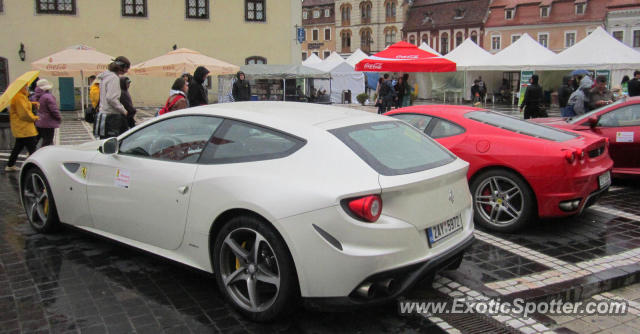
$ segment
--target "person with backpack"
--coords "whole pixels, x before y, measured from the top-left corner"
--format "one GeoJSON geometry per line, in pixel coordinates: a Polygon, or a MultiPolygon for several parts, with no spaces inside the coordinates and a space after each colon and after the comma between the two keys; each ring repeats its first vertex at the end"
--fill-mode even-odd
{"type": "Polygon", "coordinates": [[[577,115],[581,115],[587,113],[588,109],[589,100],[586,93],[590,90],[593,83],[589,76],[584,76],[580,82],[578,89],[571,94],[567,103],[566,112],[568,114],[577,115]]]}
{"type": "Polygon", "coordinates": [[[159,110],[158,115],[162,115],[172,111],[187,108],[188,106],[187,96],[189,88],[188,83],[183,79],[185,78],[180,77],[175,80],[171,88],[169,96],[163,108],[159,110]]]}

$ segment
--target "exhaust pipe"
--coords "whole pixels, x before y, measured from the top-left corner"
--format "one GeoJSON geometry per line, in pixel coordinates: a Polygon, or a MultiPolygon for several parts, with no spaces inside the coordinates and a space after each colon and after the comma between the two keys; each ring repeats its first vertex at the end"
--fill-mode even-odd
{"type": "Polygon", "coordinates": [[[396,289],[396,283],[395,279],[391,278],[389,278],[382,281],[377,282],[377,286],[384,291],[387,295],[391,295],[396,289]]]}
{"type": "Polygon", "coordinates": [[[366,282],[364,283],[358,287],[356,291],[359,296],[364,298],[369,299],[373,298],[375,295],[375,288],[371,282],[366,282]]]}

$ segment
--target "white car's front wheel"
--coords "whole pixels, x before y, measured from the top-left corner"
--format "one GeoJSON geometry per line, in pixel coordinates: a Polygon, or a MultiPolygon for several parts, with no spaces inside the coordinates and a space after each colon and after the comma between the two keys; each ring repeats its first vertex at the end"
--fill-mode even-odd
{"type": "Polygon", "coordinates": [[[53,231],[59,226],[59,222],[55,202],[49,185],[43,173],[38,168],[32,168],[27,171],[23,180],[22,193],[23,204],[30,224],[35,230],[41,233],[48,233],[53,231]]]}
{"type": "Polygon", "coordinates": [[[274,230],[264,222],[251,216],[243,216],[234,218],[227,222],[218,234],[214,244],[213,263],[218,285],[227,300],[231,303],[241,312],[256,321],[268,321],[286,314],[292,310],[298,299],[298,286],[292,259],[284,243],[274,230]]]}

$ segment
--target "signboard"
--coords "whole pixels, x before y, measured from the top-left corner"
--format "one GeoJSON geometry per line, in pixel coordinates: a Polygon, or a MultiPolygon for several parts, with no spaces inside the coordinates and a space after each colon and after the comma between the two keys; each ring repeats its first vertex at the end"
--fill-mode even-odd
{"type": "Polygon", "coordinates": [[[303,43],[305,40],[305,29],[301,27],[298,27],[297,30],[297,39],[298,43],[303,43]]]}
{"type": "Polygon", "coordinates": [[[307,46],[308,49],[319,49],[324,46],[324,43],[320,42],[321,43],[309,43],[307,46]]]}
{"type": "Polygon", "coordinates": [[[522,104],[526,90],[527,86],[528,88],[530,78],[534,75],[534,71],[521,71],[520,78],[520,88],[519,95],[518,106],[522,104]]]}
{"type": "Polygon", "coordinates": [[[596,70],[594,80],[599,76],[605,76],[607,80],[607,88],[609,89],[611,85],[610,70],[596,70]]]}

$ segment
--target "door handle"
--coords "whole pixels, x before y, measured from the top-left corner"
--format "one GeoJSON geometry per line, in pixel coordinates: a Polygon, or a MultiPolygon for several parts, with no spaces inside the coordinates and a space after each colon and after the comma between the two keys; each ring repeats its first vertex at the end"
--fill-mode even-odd
{"type": "Polygon", "coordinates": [[[186,194],[189,189],[189,186],[185,186],[187,185],[178,187],[178,192],[181,194],[186,194]]]}

